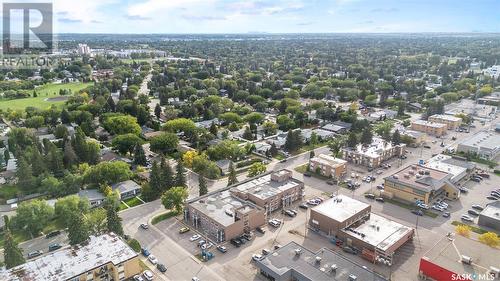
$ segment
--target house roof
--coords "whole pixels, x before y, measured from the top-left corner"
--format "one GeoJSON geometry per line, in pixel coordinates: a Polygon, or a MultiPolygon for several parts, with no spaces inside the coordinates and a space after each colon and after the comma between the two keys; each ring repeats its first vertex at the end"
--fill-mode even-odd
{"type": "Polygon", "coordinates": [[[125,181],[112,185],[112,189],[114,190],[118,190],[120,193],[124,193],[139,189],[142,187],[135,182],[131,180],[126,180],[128,181],[125,181]]]}

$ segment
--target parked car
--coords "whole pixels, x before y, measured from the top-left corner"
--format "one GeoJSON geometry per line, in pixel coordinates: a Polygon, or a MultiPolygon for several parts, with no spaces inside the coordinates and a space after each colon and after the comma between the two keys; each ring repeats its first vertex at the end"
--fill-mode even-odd
{"type": "Polygon", "coordinates": [[[194,278],[193,276],[191,281],[201,281],[198,277],[195,276],[194,278]]]}
{"type": "Polygon", "coordinates": [[[201,238],[201,236],[197,234],[196,234],[192,236],[191,235],[190,240],[191,242],[195,241],[201,238]]]}
{"type": "Polygon", "coordinates": [[[426,209],[427,210],[431,208],[426,204],[422,203],[418,203],[420,204],[417,204],[417,206],[423,209],[426,209]]]}
{"type": "Polygon", "coordinates": [[[150,254],[149,250],[145,248],[141,248],[141,252],[143,256],[148,257],[150,254]]]}
{"type": "Polygon", "coordinates": [[[154,265],[156,265],[158,263],[158,259],[153,255],[151,253],[148,257],[148,260],[154,265]]]}
{"type": "Polygon", "coordinates": [[[309,209],[308,208],[307,204],[303,203],[302,202],[299,206],[299,208],[305,209],[309,209]]]}
{"type": "Polygon", "coordinates": [[[220,253],[225,253],[227,252],[227,248],[225,246],[221,245],[220,245],[216,247],[218,251],[222,252],[220,253]]]}
{"type": "Polygon", "coordinates": [[[490,200],[497,200],[499,199],[493,196],[487,196],[486,198],[490,200]]]}
{"type": "Polygon", "coordinates": [[[190,231],[190,228],[186,227],[183,227],[179,229],[179,233],[181,233],[182,234],[187,232],[190,231]]]}
{"type": "Polygon", "coordinates": [[[470,180],[475,182],[478,183],[480,182],[480,180],[476,178],[471,178],[470,180]]]}
{"type": "Polygon", "coordinates": [[[281,244],[277,244],[273,246],[274,250],[276,250],[282,247],[282,245],[281,244]]]}
{"type": "Polygon", "coordinates": [[[424,145],[423,147],[428,149],[432,148],[428,145],[424,145]]]}
{"type": "Polygon", "coordinates": [[[351,248],[352,247],[346,246],[342,248],[343,251],[347,253],[354,254],[356,254],[356,251],[351,248]]]}
{"type": "Polygon", "coordinates": [[[473,207],[471,208],[481,211],[484,209],[482,206],[475,204],[471,206],[473,207]]]}
{"type": "Polygon", "coordinates": [[[461,219],[468,222],[473,222],[473,218],[466,214],[465,214],[461,216],[461,219]]]}
{"type": "Polygon", "coordinates": [[[200,247],[206,243],[206,241],[202,239],[203,240],[199,240],[197,243],[197,246],[200,247]]]}
{"type": "Polygon", "coordinates": [[[265,234],[265,230],[263,228],[259,226],[259,227],[256,228],[256,231],[262,234],[265,234]]]}
{"type": "Polygon", "coordinates": [[[55,230],[57,231],[53,231],[47,234],[46,237],[48,239],[56,236],[60,234],[62,232],[59,230],[55,230]]]}
{"type": "Polygon", "coordinates": [[[281,221],[276,219],[272,219],[267,222],[272,226],[276,228],[280,226],[281,225],[281,221]]]}
{"type": "Polygon", "coordinates": [[[450,212],[444,212],[442,216],[446,218],[450,217],[450,212]]]}
{"type": "Polygon", "coordinates": [[[375,202],[376,201],[383,203],[384,203],[384,198],[380,197],[375,198],[375,202]]]}
{"type": "Polygon", "coordinates": [[[36,251],[35,251],[28,253],[28,259],[34,258],[42,255],[43,253],[43,251],[42,250],[38,250],[36,251]]]}
{"type": "Polygon", "coordinates": [[[411,212],[416,215],[421,216],[423,216],[423,212],[420,210],[412,210],[411,212]]]}
{"type": "Polygon", "coordinates": [[[285,210],[284,212],[287,216],[291,217],[295,217],[297,215],[295,213],[290,211],[291,210],[285,210]]]}
{"type": "Polygon", "coordinates": [[[144,278],[140,275],[135,275],[133,278],[134,281],[144,281],[144,278]]]}
{"type": "Polygon", "coordinates": [[[444,208],[438,205],[433,205],[432,208],[433,210],[442,211],[440,212],[444,211],[444,208]]]}
{"type": "Polygon", "coordinates": [[[140,224],[140,226],[141,228],[146,230],[147,229],[149,228],[148,224],[144,223],[140,224]]]}
{"type": "Polygon", "coordinates": [[[468,193],[469,190],[467,188],[463,187],[459,187],[459,191],[462,193],[468,193]]]}
{"type": "Polygon", "coordinates": [[[493,190],[490,194],[490,195],[498,197],[500,197],[500,192],[494,191],[493,190]]]}
{"type": "Polygon", "coordinates": [[[253,254],[252,256],[252,260],[257,261],[259,261],[263,259],[263,256],[260,254],[253,254]]]}
{"type": "Polygon", "coordinates": [[[240,247],[242,243],[241,240],[237,239],[238,238],[234,238],[230,240],[230,243],[236,247],[240,247]]]}
{"type": "Polygon", "coordinates": [[[370,193],[368,193],[364,195],[366,198],[371,199],[375,199],[375,195],[370,193]]]}
{"type": "Polygon", "coordinates": [[[377,185],[377,189],[382,190],[384,190],[384,186],[380,185],[377,185]]]}
{"type": "Polygon", "coordinates": [[[153,274],[150,270],[146,270],[142,273],[144,277],[144,278],[148,280],[149,281],[153,280],[154,275],[153,274]]]}
{"type": "Polygon", "coordinates": [[[61,248],[62,246],[58,243],[52,243],[54,244],[50,244],[48,247],[49,252],[51,252],[61,248]]]}
{"type": "Polygon", "coordinates": [[[468,209],[468,214],[474,215],[475,216],[479,216],[479,213],[477,211],[470,209],[469,211],[468,209]]]}
{"type": "Polygon", "coordinates": [[[306,177],[311,177],[311,174],[309,173],[304,173],[303,175],[306,177]]]}
{"type": "Polygon", "coordinates": [[[284,163],[288,161],[287,160],[285,157],[284,159],[280,160],[280,163],[284,163]]]}
{"type": "Polygon", "coordinates": [[[158,263],[156,266],[159,271],[163,273],[167,271],[167,268],[164,264],[158,263]]]}

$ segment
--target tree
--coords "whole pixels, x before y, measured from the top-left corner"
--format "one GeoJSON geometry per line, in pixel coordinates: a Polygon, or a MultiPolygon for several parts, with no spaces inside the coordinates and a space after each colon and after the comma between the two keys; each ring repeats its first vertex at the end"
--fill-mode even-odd
{"type": "Polygon", "coordinates": [[[401,136],[398,129],[396,129],[392,136],[392,144],[395,145],[399,145],[401,142],[401,136]]]}
{"type": "Polygon", "coordinates": [[[4,260],[6,268],[9,269],[18,265],[25,263],[25,260],[23,256],[22,251],[17,244],[12,236],[9,224],[9,220],[8,216],[4,216],[5,227],[4,234],[4,260]]]}
{"type": "Polygon", "coordinates": [[[231,161],[229,165],[228,176],[228,182],[227,186],[230,186],[235,184],[238,183],[237,175],[233,164],[232,161],[231,161]]]}
{"type": "Polygon", "coordinates": [[[35,177],[40,175],[46,171],[46,164],[40,152],[37,147],[33,147],[31,155],[31,160],[32,172],[35,177]]]}
{"type": "Polygon", "coordinates": [[[247,140],[253,140],[254,138],[252,131],[251,131],[249,126],[245,126],[245,130],[242,136],[242,138],[246,139],[247,140]]]}
{"type": "Polygon", "coordinates": [[[339,157],[341,150],[345,143],[345,138],[341,137],[336,137],[329,142],[328,146],[334,156],[335,157],[339,157]]]}
{"type": "Polygon", "coordinates": [[[63,109],[61,112],[61,117],[60,115],[61,121],[64,124],[70,124],[71,120],[71,117],[69,113],[66,109],[63,109]]]}
{"type": "Polygon", "coordinates": [[[70,141],[66,141],[64,145],[63,161],[64,165],[67,169],[78,163],[78,157],[76,154],[70,141]]]}
{"type": "Polygon", "coordinates": [[[162,194],[163,190],[163,183],[162,174],[159,166],[157,162],[158,161],[153,161],[151,170],[149,184],[152,191],[153,197],[157,198],[162,194]]]}
{"type": "Polygon", "coordinates": [[[16,214],[13,220],[14,225],[19,229],[23,229],[33,235],[37,235],[42,229],[48,225],[49,221],[53,218],[54,214],[54,209],[48,205],[46,201],[37,199],[32,201],[26,202],[21,203],[16,211],[16,214]]]}
{"type": "Polygon", "coordinates": [[[105,209],[101,208],[95,208],[90,211],[90,212],[86,214],[86,219],[87,225],[89,230],[92,235],[99,235],[105,232],[107,228],[107,213],[105,209]]]}
{"type": "Polygon", "coordinates": [[[176,186],[186,187],[186,180],[185,173],[185,169],[181,160],[178,160],[177,163],[176,168],[176,172],[174,184],[176,186]]]}
{"type": "Polygon", "coordinates": [[[130,179],[132,175],[128,164],[122,161],[115,161],[111,162],[101,162],[96,165],[92,166],[85,171],[83,176],[84,182],[89,184],[94,187],[98,187],[100,185],[109,185],[130,179]]]}
{"type": "Polygon", "coordinates": [[[309,158],[314,158],[315,157],[315,153],[314,150],[311,150],[309,156],[309,158]]]}
{"type": "Polygon", "coordinates": [[[134,134],[127,134],[119,135],[115,137],[114,137],[112,141],[112,145],[113,149],[117,150],[121,153],[124,154],[128,153],[132,153],[134,149],[137,145],[141,145],[143,143],[142,139],[138,136],[134,134]]]}
{"type": "MultiPolygon", "coordinates": [[[[379,123],[375,128],[375,132],[383,139],[387,141],[390,141],[391,137],[391,132],[393,125],[390,121],[386,121],[379,123]]],[[[368,128],[364,130],[369,130],[369,128],[368,128]]]]}
{"type": "Polygon", "coordinates": [[[136,144],[134,148],[134,164],[143,166],[147,165],[147,161],[144,149],[143,149],[142,145],[138,144],[136,144]]]}
{"type": "Polygon", "coordinates": [[[264,122],[262,126],[264,131],[264,134],[267,136],[273,135],[277,133],[278,125],[272,122],[267,121],[265,122],[264,122]]]}
{"type": "Polygon", "coordinates": [[[471,228],[468,225],[460,224],[456,226],[455,231],[458,234],[465,237],[469,237],[470,235],[471,228]]]}
{"type": "Polygon", "coordinates": [[[159,153],[166,154],[175,150],[176,149],[179,142],[179,140],[176,134],[172,133],[164,133],[160,135],[152,138],[150,142],[150,147],[152,151],[159,153]]]}
{"type": "Polygon", "coordinates": [[[401,117],[405,115],[405,109],[406,105],[405,102],[400,102],[398,105],[398,107],[397,116],[401,117]]]}
{"type": "Polygon", "coordinates": [[[265,164],[259,162],[255,162],[257,163],[252,164],[249,169],[248,172],[248,177],[254,177],[260,174],[262,174],[266,172],[267,168],[265,164]]]}
{"type": "Polygon", "coordinates": [[[89,211],[90,207],[89,201],[87,199],[81,198],[77,195],[73,195],[58,199],[55,205],[54,210],[55,215],[63,224],[67,228],[71,227],[69,219],[72,215],[81,214],[85,214],[89,211]]]}
{"type": "Polygon", "coordinates": [[[209,130],[209,131],[212,135],[217,136],[218,130],[217,126],[216,126],[215,122],[212,122],[210,127],[209,130]]]}
{"type": "Polygon", "coordinates": [[[303,142],[300,130],[294,130],[296,131],[289,130],[287,134],[286,140],[284,146],[287,151],[292,152],[292,153],[297,151],[302,147],[303,143],[303,142]]]}
{"type": "Polygon", "coordinates": [[[479,239],[479,241],[491,247],[496,247],[500,245],[500,239],[496,233],[492,232],[487,232],[485,233],[480,235],[478,239],[479,239]]]}
{"type": "Polygon", "coordinates": [[[199,153],[195,150],[190,150],[188,151],[187,151],[182,155],[183,163],[186,167],[191,168],[192,168],[193,164],[194,157],[195,158],[198,154],[199,153]]]}
{"type": "Polygon", "coordinates": [[[350,132],[348,136],[347,142],[347,146],[350,148],[355,148],[357,145],[358,144],[358,140],[356,134],[354,132],[350,132]]]}
{"type": "Polygon", "coordinates": [[[154,113],[157,118],[160,118],[161,114],[161,110],[162,112],[160,104],[157,103],[154,110],[154,113]]]}
{"type": "Polygon", "coordinates": [[[273,157],[277,156],[278,154],[278,150],[274,142],[270,144],[272,145],[271,146],[269,150],[269,154],[273,157]]]}
{"type": "Polygon", "coordinates": [[[121,236],[124,234],[121,219],[118,215],[117,209],[118,209],[112,198],[109,197],[105,199],[104,209],[105,208],[107,216],[107,230],[121,236]]]}
{"type": "Polygon", "coordinates": [[[19,188],[25,191],[29,191],[30,189],[34,188],[34,179],[32,169],[31,167],[24,158],[25,157],[20,157],[18,160],[17,165],[16,176],[18,180],[17,185],[19,188]]]}
{"type": "Polygon", "coordinates": [[[47,165],[49,170],[54,176],[58,177],[62,177],[64,173],[64,168],[63,157],[62,153],[54,144],[50,143],[50,146],[49,151],[46,157],[47,165]]]}
{"type": "Polygon", "coordinates": [[[187,198],[189,194],[186,188],[182,186],[177,186],[168,190],[162,195],[161,199],[162,203],[166,209],[175,209],[176,213],[181,213],[183,206],[184,202],[187,198]]]}
{"type": "Polygon", "coordinates": [[[68,236],[70,245],[74,246],[82,243],[88,240],[89,238],[90,233],[88,225],[83,216],[83,214],[79,213],[75,213],[70,216],[68,220],[69,223],[68,223],[71,227],[68,228],[68,236]]]}
{"type": "Polygon", "coordinates": [[[363,130],[361,137],[360,142],[365,145],[369,145],[371,144],[373,139],[373,135],[371,129],[369,128],[365,128],[367,129],[363,130]]]}
{"type": "Polygon", "coordinates": [[[106,130],[112,134],[118,135],[131,133],[132,134],[139,135],[141,132],[141,128],[137,122],[137,120],[135,117],[128,115],[118,115],[116,116],[112,116],[108,117],[104,120],[103,125],[106,130]]]}
{"type": "Polygon", "coordinates": [[[206,180],[204,176],[200,174],[199,177],[199,196],[202,196],[208,193],[207,181],[206,180]]]}
{"type": "Polygon", "coordinates": [[[43,126],[45,122],[44,118],[41,116],[35,116],[28,118],[25,122],[25,126],[28,128],[33,128],[37,129],[43,126]]]}
{"type": "Polygon", "coordinates": [[[161,175],[163,186],[163,191],[167,190],[173,186],[174,184],[174,174],[171,166],[169,162],[163,157],[162,156],[160,167],[161,171],[161,175]]]}

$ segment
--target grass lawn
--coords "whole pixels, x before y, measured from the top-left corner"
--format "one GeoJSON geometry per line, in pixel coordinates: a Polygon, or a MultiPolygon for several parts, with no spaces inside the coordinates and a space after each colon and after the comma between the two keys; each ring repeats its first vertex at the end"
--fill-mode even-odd
{"type": "MultiPolygon", "coordinates": [[[[37,237],[31,237],[31,236],[28,232],[24,231],[17,230],[13,230],[12,233],[14,240],[18,243],[20,243],[37,237]]],[[[50,222],[42,231],[45,235],[55,230],[60,230],[65,228],[62,225],[59,220],[55,219],[51,221],[50,222]]],[[[0,248],[4,246],[4,237],[3,230],[0,234],[0,248]]]]}
{"type": "Polygon", "coordinates": [[[152,223],[153,225],[158,223],[164,220],[168,219],[172,217],[174,217],[179,214],[175,211],[169,211],[167,212],[154,217],[152,220],[152,223]]]}
{"type": "Polygon", "coordinates": [[[93,84],[91,83],[82,83],[78,82],[76,83],[52,84],[46,84],[36,88],[36,91],[38,95],[37,97],[33,97],[21,99],[5,100],[0,100],[0,110],[6,110],[9,108],[13,110],[24,110],[26,107],[31,106],[39,108],[44,109],[48,107],[53,104],[61,104],[65,101],[46,101],[47,98],[58,97],[60,89],[66,89],[70,90],[74,93],[93,84]]]}
{"type": "Polygon", "coordinates": [[[129,208],[122,202],[120,202],[119,211],[121,211],[129,208]]]}
{"type": "Polygon", "coordinates": [[[121,59],[122,62],[130,64],[134,62],[135,61],[136,63],[143,62],[149,62],[153,60],[152,58],[140,58],[138,59],[121,59]]]}
{"type": "Polygon", "coordinates": [[[130,207],[132,207],[137,206],[143,204],[137,197],[135,197],[131,198],[123,201],[130,207]]]}
{"type": "Polygon", "coordinates": [[[6,200],[11,199],[17,197],[18,188],[14,185],[4,184],[6,185],[1,186],[0,189],[0,203],[5,203],[6,200]]]}
{"type": "Polygon", "coordinates": [[[327,145],[327,142],[324,142],[312,145],[311,144],[307,145],[306,145],[301,148],[295,153],[293,153],[293,155],[297,155],[302,153],[316,149],[327,145]]]}
{"type": "Polygon", "coordinates": [[[455,226],[461,225],[465,225],[469,227],[470,227],[471,231],[476,233],[479,234],[483,234],[488,232],[488,231],[481,228],[466,224],[462,223],[458,221],[452,221],[451,224],[455,226]]]}

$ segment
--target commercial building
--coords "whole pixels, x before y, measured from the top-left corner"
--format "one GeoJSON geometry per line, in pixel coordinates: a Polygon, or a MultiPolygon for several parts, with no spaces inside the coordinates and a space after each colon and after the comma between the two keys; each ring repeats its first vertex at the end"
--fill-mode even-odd
{"type": "Polygon", "coordinates": [[[298,281],[310,281],[363,280],[383,281],[387,279],[364,266],[362,266],[327,248],[323,248],[316,252],[314,252],[294,242],[290,242],[282,247],[268,254],[261,260],[255,262],[255,266],[259,269],[260,273],[270,280],[279,281],[297,280],[298,281]]]}
{"type": "Polygon", "coordinates": [[[71,247],[67,247],[47,254],[29,261],[23,264],[8,270],[0,271],[0,280],[8,281],[31,280],[69,281],[112,280],[126,280],[141,272],[138,254],[134,251],[123,241],[113,233],[108,233],[97,237],[91,236],[88,244],[71,247]]]}
{"type": "Polygon", "coordinates": [[[407,136],[410,137],[413,141],[413,143],[409,146],[417,147],[425,143],[427,138],[425,133],[411,130],[405,130],[401,132],[402,137],[403,136],[407,136]]]}
{"type": "Polygon", "coordinates": [[[449,115],[437,114],[430,116],[427,121],[438,123],[446,124],[448,130],[454,130],[458,128],[462,123],[462,119],[458,117],[449,115]]]}
{"type": "Polygon", "coordinates": [[[311,209],[310,213],[309,226],[311,229],[343,241],[345,245],[356,247],[362,251],[363,257],[371,261],[383,261],[387,263],[392,263],[392,258],[397,249],[413,238],[415,231],[411,228],[371,212],[371,206],[362,202],[343,195],[339,195],[311,209]]]}
{"type": "Polygon", "coordinates": [[[473,162],[467,162],[463,160],[458,159],[447,155],[439,154],[427,160],[424,165],[426,167],[431,168],[442,171],[448,173],[452,175],[450,181],[455,184],[468,180],[470,175],[474,170],[476,166],[473,162]]]}
{"type": "Polygon", "coordinates": [[[265,174],[233,186],[230,190],[231,194],[243,200],[247,200],[264,209],[268,213],[272,212],[278,209],[289,206],[294,202],[298,200],[301,200],[304,194],[304,183],[292,177],[292,171],[284,169],[265,174]]]}
{"type": "Polygon", "coordinates": [[[438,136],[442,136],[446,134],[447,130],[447,126],[446,124],[433,122],[422,120],[416,120],[411,123],[411,129],[417,131],[423,132],[428,134],[431,135],[438,136]]]}
{"type": "Polygon", "coordinates": [[[493,160],[497,157],[500,152],[500,134],[495,132],[491,132],[481,131],[462,141],[458,143],[457,150],[458,152],[471,153],[475,154],[480,157],[489,160],[493,160]]]}
{"type": "Polygon", "coordinates": [[[187,223],[195,227],[215,241],[220,242],[227,241],[244,233],[254,229],[258,226],[265,224],[267,214],[279,209],[289,206],[296,201],[302,199],[304,191],[304,185],[302,182],[292,178],[292,172],[288,170],[284,169],[283,170],[267,173],[237,184],[188,201],[185,208],[184,219],[187,223]]]}
{"type": "Polygon", "coordinates": [[[373,168],[379,167],[383,162],[395,156],[400,156],[404,154],[406,145],[404,144],[394,145],[389,142],[387,142],[380,138],[374,136],[372,143],[368,146],[360,144],[357,145],[356,148],[342,148],[343,155],[343,159],[353,163],[373,168]]]}
{"type": "Polygon", "coordinates": [[[390,176],[384,178],[384,196],[394,198],[413,203],[417,200],[422,200],[427,204],[433,199],[441,195],[451,199],[458,199],[460,195],[458,188],[451,182],[452,174],[435,169],[414,164],[406,167],[390,176]]]}
{"type": "Polygon", "coordinates": [[[481,212],[478,219],[478,225],[488,227],[498,231],[500,231],[500,201],[495,201],[495,202],[488,204],[481,212]]]}
{"type": "Polygon", "coordinates": [[[334,157],[326,154],[321,154],[317,156],[312,158],[311,158],[309,163],[310,165],[310,170],[313,172],[317,172],[323,176],[338,179],[342,178],[346,173],[346,165],[347,161],[340,159],[334,157]]]}
{"type": "Polygon", "coordinates": [[[500,277],[500,272],[498,260],[498,249],[486,245],[475,240],[458,235],[449,234],[443,237],[427,252],[423,256],[420,260],[419,269],[419,278],[429,280],[498,280],[500,277]]]}

